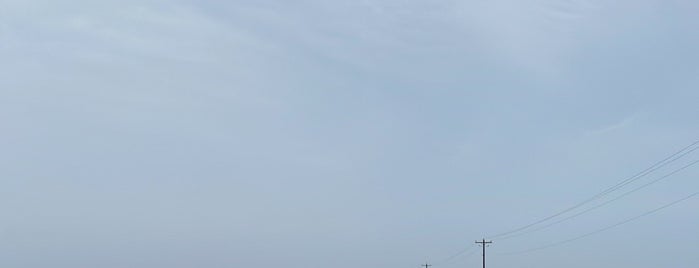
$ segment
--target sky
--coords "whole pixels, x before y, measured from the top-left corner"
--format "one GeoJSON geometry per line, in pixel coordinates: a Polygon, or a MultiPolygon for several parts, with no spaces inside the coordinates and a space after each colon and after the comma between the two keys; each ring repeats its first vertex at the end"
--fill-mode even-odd
{"type": "Polygon", "coordinates": [[[417,268],[426,261],[438,268],[481,266],[476,239],[491,238],[487,267],[680,267],[698,267],[699,195],[603,232],[540,250],[511,254],[570,239],[635,217],[699,191],[699,165],[681,169],[699,159],[699,152],[691,152],[622,188],[579,209],[591,206],[657,179],[655,183],[578,217],[541,230],[502,240],[492,236],[548,217],[610,188],[699,139],[699,30],[699,3],[687,0],[538,0],[330,1],[234,0],[230,1],[156,0],[0,0],[0,266],[21,268],[68,267],[136,268],[233,267],[354,267],[417,268]]]}

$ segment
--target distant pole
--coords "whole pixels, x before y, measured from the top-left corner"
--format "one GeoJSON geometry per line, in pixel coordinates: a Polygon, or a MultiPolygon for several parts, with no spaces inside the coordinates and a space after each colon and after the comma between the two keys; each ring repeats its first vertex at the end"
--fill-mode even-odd
{"type": "Polygon", "coordinates": [[[431,266],[433,265],[431,265],[426,262],[425,264],[421,265],[422,267],[429,268],[431,266]]]}
{"type": "Polygon", "coordinates": [[[486,267],[486,250],[487,244],[491,244],[493,242],[491,241],[487,241],[484,239],[481,241],[477,241],[474,243],[481,244],[482,248],[483,267],[484,268],[486,267]]]}

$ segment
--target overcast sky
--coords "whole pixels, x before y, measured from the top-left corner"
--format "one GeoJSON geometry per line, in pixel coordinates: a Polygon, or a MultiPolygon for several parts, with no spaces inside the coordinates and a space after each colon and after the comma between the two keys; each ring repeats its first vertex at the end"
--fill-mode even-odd
{"type": "MultiPolygon", "coordinates": [[[[231,1],[79,0],[0,0],[0,266],[22,268],[155,268],[222,267],[353,268],[357,267],[416,268],[427,260],[439,267],[478,267],[481,263],[474,240],[523,226],[578,203],[623,180],[699,139],[699,3],[691,0],[531,0],[401,0],[235,0],[231,1]],[[447,258],[470,247],[466,254],[447,258]]],[[[575,219],[526,235],[495,241],[489,248],[489,267],[640,267],[695,267],[699,266],[698,196],[605,232],[557,246],[523,254],[506,254],[572,238],[644,213],[698,191],[699,164],[575,219]]],[[[632,184],[641,185],[699,159],[699,152],[693,152],[632,184]]]]}

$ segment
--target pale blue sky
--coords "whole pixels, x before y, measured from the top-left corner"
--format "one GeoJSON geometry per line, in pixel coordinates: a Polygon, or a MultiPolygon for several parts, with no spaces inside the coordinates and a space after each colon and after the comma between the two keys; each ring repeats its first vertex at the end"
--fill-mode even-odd
{"type": "MultiPolygon", "coordinates": [[[[211,1],[103,0],[38,1],[0,0],[0,259],[1,267],[35,268],[278,267],[417,267],[425,261],[438,263],[484,236],[522,226],[579,202],[655,163],[699,138],[699,30],[699,4],[695,1],[502,0],[370,1],[271,0],[211,1]]],[[[533,234],[495,242],[490,248],[489,267],[688,267],[699,266],[698,198],[693,198],[618,228],[565,245],[515,256],[504,253],[536,247],[598,229],[663,205],[699,190],[699,165],[571,221],[533,234]]],[[[479,267],[479,255],[467,254],[433,267],[479,267]]],[[[656,178],[699,158],[694,152],[644,179],[656,178]]]]}

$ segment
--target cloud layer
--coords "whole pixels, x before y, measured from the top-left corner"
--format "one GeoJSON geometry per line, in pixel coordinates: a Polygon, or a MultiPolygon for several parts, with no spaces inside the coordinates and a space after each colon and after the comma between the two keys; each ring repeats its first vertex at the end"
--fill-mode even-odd
{"type": "MultiPolygon", "coordinates": [[[[448,257],[481,236],[521,225],[581,200],[642,169],[696,139],[698,50],[697,5],[690,1],[582,1],[578,0],[496,1],[158,1],[0,1],[0,149],[0,265],[8,267],[279,267],[363,266],[410,267],[448,257]]],[[[661,264],[687,268],[699,262],[695,255],[697,218],[688,213],[696,202],[691,200],[654,217],[603,236],[525,256],[493,257],[493,266],[538,263],[541,254],[553,254],[549,267],[655,267],[661,264]],[[648,241],[673,243],[675,250],[628,245],[646,245],[648,241]]],[[[597,213],[526,239],[498,242],[491,247],[495,255],[566,238],[661,205],[697,186],[691,179],[699,170],[689,169],[666,182],[597,213]]],[[[478,257],[457,258],[446,266],[478,265],[478,257]]]]}

